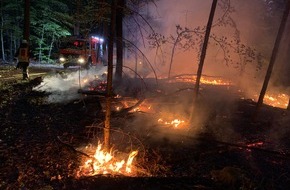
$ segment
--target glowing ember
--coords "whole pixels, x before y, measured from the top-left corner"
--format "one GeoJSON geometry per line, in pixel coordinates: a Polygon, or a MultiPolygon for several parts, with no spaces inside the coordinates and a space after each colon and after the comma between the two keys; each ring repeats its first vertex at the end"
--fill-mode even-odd
{"type": "MultiPolygon", "coordinates": [[[[202,84],[213,85],[224,85],[228,86],[233,84],[229,81],[227,81],[223,79],[216,77],[208,77],[205,76],[201,77],[200,81],[202,84]]],[[[174,82],[178,81],[179,82],[184,82],[195,83],[196,81],[196,76],[180,76],[175,78],[176,81],[173,81],[172,80],[169,82],[174,82]]]]}
{"type": "Polygon", "coordinates": [[[151,106],[150,105],[146,105],[142,103],[142,104],[137,107],[129,112],[139,112],[137,111],[142,112],[150,112],[151,108],[151,106]]]}
{"type": "MultiPolygon", "coordinates": [[[[85,160],[83,165],[80,168],[77,174],[77,177],[84,176],[92,176],[102,174],[120,174],[130,176],[135,175],[134,167],[132,163],[133,163],[134,158],[138,155],[138,151],[132,151],[129,155],[127,159],[122,159],[118,160],[117,158],[113,156],[112,151],[108,152],[102,150],[102,144],[98,143],[98,145],[93,156],[91,156],[91,158],[85,160]]],[[[90,152],[93,147],[89,146],[91,147],[86,147],[86,151],[90,152]]]]}
{"type": "MultiPolygon", "coordinates": [[[[153,113],[154,111],[153,107],[148,101],[150,100],[146,100],[143,102],[138,106],[131,110],[129,111],[132,112],[142,112],[153,113]]],[[[125,100],[121,101],[122,105],[123,103],[123,108],[127,108],[132,106],[136,104],[139,101],[134,99],[135,100],[125,100]]],[[[122,107],[115,107],[116,111],[119,111],[122,107]]]]}
{"type": "Polygon", "coordinates": [[[247,152],[252,152],[251,148],[255,148],[260,147],[264,145],[264,142],[260,141],[258,142],[250,143],[245,146],[249,148],[246,149],[247,152]]]}
{"type": "Polygon", "coordinates": [[[285,109],[287,108],[289,99],[289,98],[290,97],[285,94],[280,94],[274,95],[275,94],[268,95],[267,93],[264,97],[263,102],[268,105],[275,107],[277,107],[285,109]]]}
{"type": "MultiPolygon", "coordinates": [[[[263,102],[264,104],[274,107],[282,108],[283,109],[287,109],[289,98],[289,96],[285,94],[266,94],[264,97],[263,102]]],[[[258,99],[258,95],[255,95],[255,98],[252,100],[257,101],[258,99]]]]}
{"type": "Polygon", "coordinates": [[[247,143],[247,147],[254,147],[261,146],[265,143],[261,141],[259,142],[248,144],[247,143]]]}
{"type": "Polygon", "coordinates": [[[158,123],[160,123],[166,125],[175,126],[173,127],[177,128],[182,124],[186,122],[183,120],[175,119],[171,121],[164,121],[161,117],[159,120],[158,118],[158,123]]]}
{"type": "Polygon", "coordinates": [[[223,81],[222,79],[207,79],[203,77],[201,77],[201,83],[203,84],[218,85],[231,85],[231,82],[227,81],[223,81]]]}

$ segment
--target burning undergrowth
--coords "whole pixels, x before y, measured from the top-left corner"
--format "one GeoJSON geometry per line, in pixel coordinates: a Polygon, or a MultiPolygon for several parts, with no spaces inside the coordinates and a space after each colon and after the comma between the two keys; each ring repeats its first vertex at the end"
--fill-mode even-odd
{"type": "Polygon", "coordinates": [[[138,151],[136,150],[131,152],[126,156],[121,154],[116,150],[110,149],[112,150],[107,151],[103,148],[103,144],[99,143],[98,141],[97,147],[92,145],[89,145],[79,150],[81,151],[86,153],[86,154],[90,155],[90,158],[83,159],[82,163],[78,172],[77,173],[77,177],[85,176],[106,175],[108,174],[113,175],[137,176],[137,171],[136,167],[133,162],[138,153],[138,151]]]}
{"type": "MultiPolygon", "coordinates": [[[[237,87],[231,82],[218,77],[210,77],[204,76],[201,81],[201,92],[200,90],[201,103],[194,108],[192,99],[193,89],[192,85],[195,81],[195,77],[187,76],[179,76],[169,80],[159,80],[157,85],[153,79],[131,79],[125,78],[123,83],[118,86],[114,86],[114,93],[117,94],[113,99],[112,107],[113,115],[113,130],[120,130],[124,133],[132,135],[145,144],[168,143],[184,143],[185,139],[182,137],[195,138],[206,133],[211,135],[214,139],[227,142],[236,142],[243,141],[242,135],[232,127],[235,125],[231,120],[236,117],[237,107],[233,106],[236,100],[243,97],[243,91],[239,92],[237,87]]],[[[83,157],[78,171],[76,175],[79,178],[85,176],[108,175],[139,176],[153,176],[162,173],[160,168],[150,169],[146,168],[145,153],[143,150],[140,158],[140,149],[143,145],[139,143],[140,146],[134,146],[120,147],[120,144],[124,144],[124,139],[128,139],[128,135],[122,139],[116,137],[119,135],[113,135],[113,145],[119,146],[105,152],[102,145],[99,141],[80,148],[79,151],[83,152],[89,156],[83,157]]],[[[73,85],[67,85],[63,90],[73,94],[79,95],[79,91],[80,87],[88,92],[105,92],[106,84],[106,75],[102,72],[95,74],[92,78],[89,72],[85,75],[78,76],[82,73],[73,73],[71,77],[56,76],[54,79],[64,82],[48,82],[49,79],[45,80],[38,88],[44,90],[49,90],[50,92],[61,91],[56,88],[44,88],[45,85],[61,84],[63,87],[65,82],[72,83],[73,85]]],[[[104,122],[100,121],[94,125],[87,128],[87,132],[92,139],[99,139],[103,130],[102,126],[104,122]]],[[[105,113],[105,106],[103,101],[101,101],[102,112],[105,113]]],[[[287,98],[284,94],[282,97],[287,98]]]]}
{"type": "Polygon", "coordinates": [[[81,159],[79,168],[76,173],[77,178],[92,176],[99,176],[103,175],[108,176],[123,176],[134,177],[147,176],[147,177],[152,175],[145,162],[145,147],[140,138],[137,137],[136,134],[132,134],[125,130],[124,129],[128,126],[127,119],[116,118],[111,120],[110,141],[111,147],[108,151],[104,146],[103,141],[103,128],[104,122],[96,122],[91,125],[86,127],[87,128],[86,133],[88,137],[92,143],[87,144],[86,146],[82,146],[76,149],[84,155],[81,159]]]}
{"type": "MultiPolygon", "coordinates": [[[[263,105],[259,119],[255,122],[250,122],[250,116],[253,110],[255,102],[243,99],[236,100],[237,94],[233,97],[234,88],[225,86],[201,85],[202,89],[200,93],[201,103],[194,110],[194,123],[188,119],[192,110],[192,89],[181,81],[169,84],[160,80],[160,87],[148,89],[145,97],[133,96],[117,96],[113,98],[111,138],[112,149],[104,151],[102,143],[103,127],[103,111],[90,116],[80,108],[84,106],[96,109],[96,102],[104,100],[90,96],[94,101],[88,101],[89,96],[84,97],[85,105],[81,101],[64,104],[48,104],[42,105],[42,100],[35,104],[33,100],[47,97],[40,93],[30,93],[30,88],[24,89],[26,83],[21,84],[21,90],[14,89],[8,92],[20,93],[9,106],[3,107],[2,127],[0,147],[1,170],[0,175],[2,188],[19,189],[19,188],[40,189],[47,187],[51,189],[93,189],[98,185],[102,188],[116,189],[121,184],[126,184],[121,187],[134,186],[134,190],[145,183],[149,184],[148,189],[156,185],[155,181],[166,180],[166,187],[201,187],[209,188],[237,182],[240,187],[250,184],[258,189],[273,187],[284,189],[289,186],[289,131],[287,127],[289,123],[289,115],[286,110],[263,105]],[[128,159],[133,151],[139,151],[132,161],[131,170],[127,168],[128,159]],[[106,157],[108,167],[104,168],[100,163],[105,163],[103,159],[98,160],[95,155],[106,157]],[[68,146],[55,140],[57,134],[68,146]],[[122,164],[120,173],[113,170],[120,166],[116,163],[122,164]],[[185,177],[190,180],[185,182],[177,181],[185,177]],[[129,181],[141,178],[139,182],[129,181]]],[[[7,101],[14,97],[7,93],[7,101]]]]}

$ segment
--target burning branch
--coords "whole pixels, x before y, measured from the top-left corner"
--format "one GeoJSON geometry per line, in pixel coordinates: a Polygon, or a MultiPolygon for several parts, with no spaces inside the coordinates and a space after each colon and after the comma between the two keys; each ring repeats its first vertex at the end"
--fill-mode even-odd
{"type": "Polygon", "coordinates": [[[132,110],[136,108],[140,105],[142,104],[142,102],[146,99],[143,98],[141,99],[134,105],[130,107],[122,109],[122,110],[117,112],[113,112],[113,115],[116,116],[120,116],[126,114],[132,110]]]}

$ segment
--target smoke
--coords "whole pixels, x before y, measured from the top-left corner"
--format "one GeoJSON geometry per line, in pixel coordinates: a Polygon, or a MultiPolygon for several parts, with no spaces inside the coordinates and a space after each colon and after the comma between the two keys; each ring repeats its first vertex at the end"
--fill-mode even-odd
{"type": "MultiPolygon", "coordinates": [[[[208,75],[221,76],[229,78],[236,84],[243,83],[254,83],[254,89],[262,83],[272,50],[280,20],[281,15],[281,11],[275,12],[273,18],[268,19],[268,14],[263,1],[253,1],[247,0],[242,2],[237,0],[228,1],[224,0],[219,2],[216,10],[212,29],[206,56],[203,74],[208,75]],[[253,50],[253,54],[249,51],[253,50]],[[241,49],[243,47],[247,48],[241,49]]],[[[162,35],[167,42],[165,43],[160,42],[158,48],[150,48],[147,36],[153,32],[141,18],[136,15],[138,21],[141,22],[143,27],[137,25],[131,24],[129,29],[125,30],[126,38],[134,42],[153,66],[159,77],[167,76],[171,57],[173,57],[172,66],[172,76],[187,73],[196,73],[199,60],[200,51],[205,29],[208,19],[212,1],[199,1],[183,0],[182,2],[175,0],[160,0],[154,4],[148,4],[148,7],[144,7],[140,11],[142,15],[146,18],[153,28],[155,33],[162,35]],[[192,33],[192,39],[195,43],[192,48],[186,50],[179,45],[172,54],[174,39],[177,39],[176,26],[179,25],[184,29],[186,27],[190,30],[198,30],[201,36],[192,33]]],[[[136,62],[144,64],[148,61],[143,59],[143,55],[137,53],[138,58],[136,62]]],[[[130,63],[135,62],[135,57],[129,61],[130,63]]],[[[180,44],[185,45],[185,40],[182,40],[180,44]]],[[[129,53],[127,57],[131,57],[129,53]]],[[[147,76],[153,76],[148,74],[147,76]]]]}
{"type": "MultiPolygon", "coordinates": [[[[193,91],[188,90],[177,93],[180,89],[193,88],[194,84],[179,86],[172,83],[163,83],[159,81],[159,85],[148,85],[158,89],[150,89],[153,93],[160,92],[151,96],[161,96],[151,103],[157,108],[156,114],[140,114],[133,118],[126,127],[141,134],[145,134],[150,138],[162,139],[167,138],[166,133],[171,133],[172,139],[176,138],[174,134],[194,135],[211,130],[220,138],[227,140],[238,136],[232,128],[232,124],[226,120],[232,116],[236,110],[234,103],[239,97],[238,91],[240,87],[246,97],[251,99],[258,94],[261,88],[275,38],[272,32],[277,32],[277,21],[268,25],[261,19],[265,16],[262,7],[263,1],[241,0],[231,0],[231,7],[223,6],[227,1],[220,1],[217,8],[203,70],[203,74],[228,78],[237,86],[230,89],[220,89],[203,87],[200,95],[202,104],[193,111],[194,121],[188,129],[178,130],[166,127],[162,128],[158,122],[158,118],[169,119],[188,119],[191,110],[193,91]],[[230,45],[243,45],[250,48],[241,53],[249,53],[251,48],[256,50],[253,59],[249,60],[237,53],[239,49],[232,49],[230,45]],[[261,53],[260,61],[256,56],[261,53]],[[221,18],[225,18],[224,22],[219,22],[221,18]],[[269,30],[263,26],[271,26],[269,30]],[[260,63],[262,68],[257,69],[260,63]]],[[[167,76],[172,57],[172,76],[180,74],[196,74],[199,61],[199,57],[203,38],[210,11],[212,1],[208,0],[199,1],[187,0],[158,0],[155,5],[149,4],[140,11],[148,23],[141,19],[137,14],[134,19],[127,17],[124,23],[129,23],[124,32],[126,40],[131,41],[137,48],[129,44],[125,50],[124,65],[137,72],[144,80],[147,85],[149,79],[155,77],[153,70],[157,73],[158,80],[167,76]],[[192,47],[185,50],[181,44],[173,51],[173,42],[178,37],[176,31],[177,24],[181,27],[199,31],[199,35],[193,34],[192,39],[195,43],[192,47]],[[160,34],[166,42],[160,41],[159,46],[152,49],[148,36],[153,33],[160,34]],[[150,23],[154,31],[146,24],[150,23]]],[[[48,102],[64,102],[80,98],[78,90],[86,85],[83,80],[92,81],[101,76],[107,68],[84,71],[76,71],[68,74],[45,77],[42,83],[33,90],[48,92],[49,94],[48,102]]],[[[119,92],[134,91],[136,88],[136,94],[144,89],[143,82],[127,83],[128,88],[116,87],[119,92]],[[139,89],[138,85],[143,85],[139,89]]],[[[148,91],[145,98],[151,98],[148,91]]],[[[279,86],[279,92],[285,90],[279,86]]],[[[182,44],[187,40],[183,39],[182,44]]],[[[125,68],[123,72],[128,72],[125,68]]],[[[134,76],[134,74],[126,76],[134,76]]]]}
{"type": "Polygon", "coordinates": [[[87,83],[95,80],[101,78],[105,71],[106,71],[107,67],[95,67],[97,68],[92,68],[88,70],[76,70],[69,72],[63,72],[53,75],[44,77],[42,83],[39,85],[33,88],[33,90],[43,92],[49,94],[47,100],[48,103],[64,103],[81,98],[81,93],[80,95],[79,90],[81,90],[86,87],[87,83]]]}

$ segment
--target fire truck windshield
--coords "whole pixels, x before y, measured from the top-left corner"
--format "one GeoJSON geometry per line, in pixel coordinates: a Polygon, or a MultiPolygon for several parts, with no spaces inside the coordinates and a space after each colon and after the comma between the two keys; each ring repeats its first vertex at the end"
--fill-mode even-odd
{"type": "Polygon", "coordinates": [[[60,48],[63,49],[81,49],[85,48],[88,44],[86,41],[80,40],[76,40],[72,41],[64,41],[60,44],[60,48]]]}

